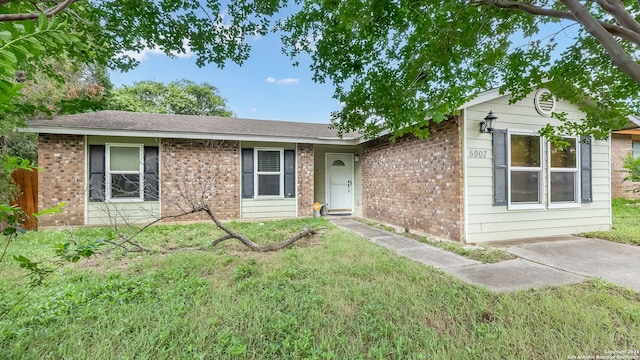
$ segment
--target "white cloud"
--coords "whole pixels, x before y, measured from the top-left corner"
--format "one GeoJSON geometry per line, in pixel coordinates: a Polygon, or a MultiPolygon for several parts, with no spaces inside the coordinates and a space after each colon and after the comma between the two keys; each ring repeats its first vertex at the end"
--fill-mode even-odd
{"type": "Polygon", "coordinates": [[[270,83],[274,83],[286,85],[294,85],[299,83],[301,79],[295,78],[287,78],[279,79],[279,80],[275,78],[270,76],[265,79],[266,82],[270,83]]]}
{"type": "Polygon", "coordinates": [[[298,84],[300,80],[297,78],[287,78],[279,80],[278,79],[278,83],[281,84],[289,85],[298,84]]]}

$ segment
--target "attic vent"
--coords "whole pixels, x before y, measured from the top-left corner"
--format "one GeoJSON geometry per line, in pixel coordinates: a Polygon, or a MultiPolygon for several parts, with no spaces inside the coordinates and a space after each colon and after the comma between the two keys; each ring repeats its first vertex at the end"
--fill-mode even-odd
{"type": "Polygon", "coordinates": [[[556,103],[556,99],[554,95],[547,89],[544,88],[537,91],[535,95],[534,102],[535,107],[537,112],[542,115],[549,117],[555,109],[556,103]]]}

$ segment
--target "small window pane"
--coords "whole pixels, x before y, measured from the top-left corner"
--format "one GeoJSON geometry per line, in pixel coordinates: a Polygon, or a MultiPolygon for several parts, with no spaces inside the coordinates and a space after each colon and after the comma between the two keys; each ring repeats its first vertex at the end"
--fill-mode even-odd
{"type": "Polygon", "coordinates": [[[511,166],[518,167],[540,167],[540,136],[521,135],[511,134],[511,166]]]}
{"type": "Polygon", "coordinates": [[[137,174],[111,174],[111,198],[140,198],[140,176],[137,174]]]}
{"type": "Polygon", "coordinates": [[[562,140],[567,142],[571,145],[566,147],[561,148],[556,145],[552,143],[551,146],[551,167],[556,168],[576,168],[577,164],[576,153],[576,138],[567,138],[562,140]]]}
{"type": "Polygon", "coordinates": [[[576,173],[572,172],[552,172],[550,176],[551,186],[551,202],[576,202],[575,194],[576,196],[575,186],[576,188],[576,183],[575,179],[576,173]]]}
{"type": "Polygon", "coordinates": [[[258,175],[258,196],[280,196],[280,175],[258,175]]]}
{"type": "Polygon", "coordinates": [[[140,147],[123,147],[110,147],[110,171],[139,171],[140,167],[140,147]]]}
{"type": "Polygon", "coordinates": [[[336,166],[343,167],[345,166],[345,163],[341,160],[335,160],[332,164],[332,166],[336,166]]]}
{"type": "Polygon", "coordinates": [[[638,141],[633,141],[632,145],[633,147],[633,156],[636,158],[640,157],[640,142],[638,141]]]}
{"type": "Polygon", "coordinates": [[[511,203],[539,203],[539,199],[540,179],[539,172],[527,171],[511,171],[511,203]]]}
{"type": "Polygon", "coordinates": [[[280,172],[280,151],[258,151],[258,172],[280,172]]]}

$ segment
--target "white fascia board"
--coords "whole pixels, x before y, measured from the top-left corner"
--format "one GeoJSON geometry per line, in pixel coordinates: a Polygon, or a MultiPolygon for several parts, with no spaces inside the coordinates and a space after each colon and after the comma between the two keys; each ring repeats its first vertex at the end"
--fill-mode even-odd
{"type": "Polygon", "coordinates": [[[511,94],[510,92],[506,92],[502,94],[500,94],[499,88],[495,88],[490,90],[483,92],[479,94],[473,99],[467,102],[458,108],[458,110],[462,110],[469,107],[480,104],[506,96],[511,94]]]}
{"type": "Polygon", "coordinates": [[[330,145],[355,145],[359,144],[358,139],[350,138],[345,139],[320,137],[314,138],[294,137],[259,135],[225,134],[207,133],[190,133],[170,132],[118,130],[93,129],[79,128],[38,127],[31,127],[29,128],[18,128],[17,131],[22,132],[53,134],[103,136],[143,137],[152,138],[168,138],[191,139],[223,140],[238,141],[272,142],[295,143],[323,144],[330,145]]]}

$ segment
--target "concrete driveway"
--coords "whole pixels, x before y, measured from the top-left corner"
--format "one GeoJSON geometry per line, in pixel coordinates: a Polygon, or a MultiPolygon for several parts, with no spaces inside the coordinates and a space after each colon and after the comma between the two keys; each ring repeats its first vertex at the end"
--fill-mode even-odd
{"type": "Polygon", "coordinates": [[[591,277],[600,277],[609,282],[640,292],[640,247],[615,243],[603,240],[569,236],[547,238],[525,239],[518,241],[486,244],[511,253],[520,258],[492,264],[484,264],[427,244],[423,244],[399,234],[390,232],[347,218],[331,219],[334,224],[359,234],[382,246],[394,251],[398,254],[441,270],[464,281],[485,287],[498,292],[565,285],[582,282],[591,277]]]}
{"type": "Polygon", "coordinates": [[[501,247],[506,251],[524,259],[540,264],[567,272],[587,277],[600,277],[614,284],[640,291],[640,246],[627,245],[603,240],[578,237],[571,237],[563,240],[540,241],[518,244],[511,244],[507,247],[501,247]]]}

